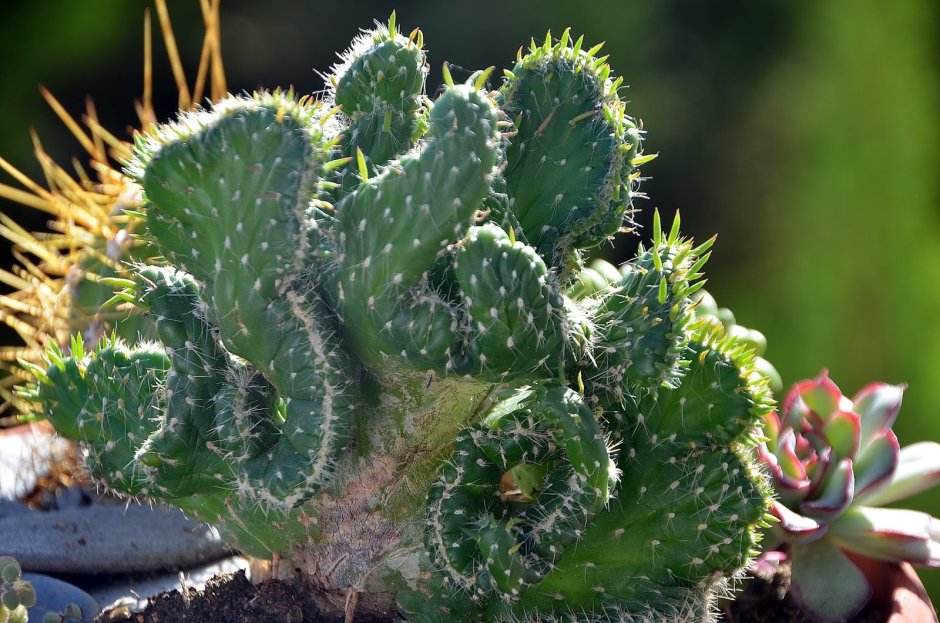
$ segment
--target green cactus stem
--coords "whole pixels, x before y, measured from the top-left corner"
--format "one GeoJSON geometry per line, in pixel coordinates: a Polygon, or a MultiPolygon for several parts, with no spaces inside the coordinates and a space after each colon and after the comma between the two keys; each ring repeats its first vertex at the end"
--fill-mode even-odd
{"type": "Polygon", "coordinates": [[[728,337],[700,325],[692,331],[690,367],[676,387],[663,387],[626,406],[610,424],[622,438],[616,464],[623,473],[608,505],[590,520],[575,545],[552,565],[552,570],[513,606],[500,608],[500,616],[508,618],[527,612],[588,611],[629,605],[639,613],[653,600],[663,612],[698,610],[697,616],[705,616],[709,603],[699,598],[722,570],[738,568],[758,552],[756,526],[766,524],[767,485],[759,476],[748,450],[755,444],[755,425],[770,409],[766,380],[754,371],[750,352],[728,337]],[[689,556],[689,542],[696,542],[699,553],[689,556]]]}
{"type": "Polygon", "coordinates": [[[603,402],[621,402],[641,389],[654,390],[663,385],[674,385],[684,372],[681,362],[687,354],[689,326],[693,318],[691,297],[703,284],[700,271],[709,256],[707,252],[714,239],[694,249],[690,242],[679,237],[679,216],[667,236],[662,236],[658,212],[654,216],[654,238],[652,247],[647,250],[641,245],[636,259],[596,297],[595,323],[598,335],[594,351],[597,372],[587,376],[591,393],[603,402]]]}
{"type": "Polygon", "coordinates": [[[543,260],[532,247],[513,240],[511,236],[495,225],[488,224],[471,230],[453,265],[469,316],[470,330],[467,351],[477,374],[485,374],[486,369],[523,375],[529,370],[534,374],[551,374],[562,364],[566,353],[575,358],[588,346],[589,320],[561,294],[543,260]]]}
{"type": "Polygon", "coordinates": [[[525,586],[537,584],[564,554],[566,547],[575,545],[590,519],[607,504],[617,471],[608,454],[606,440],[592,413],[577,393],[565,388],[525,389],[488,415],[486,420],[463,431],[455,440],[452,461],[444,466],[429,495],[427,547],[437,566],[446,572],[445,583],[468,593],[475,602],[498,592],[510,600],[518,597],[525,586]]]}
{"type": "Polygon", "coordinates": [[[403,157],[382,175],[365,182],[338,205],[341,255],[338,283],[340,308],[356,352],[366,363],[382,364],[387,356],[400,358],[423,367],[454,367],[451,346],[460,342],[455,320],[447,303],[430,288],[423,277],[437,259],[469,227],[486,190],[496,159],[496,112],[491,102],[478,90],[469,85],[450,86],[431,108],[429,138],[420,153],[403,157]]]}
{"type": "Polygon", "coordinates": [[[625,105],[617,93],[623,79],[611,79],[606,57],[596,57],[601,45],[583,50],[583,37],[572,43],[567,29],[558,42],[553,41],[549,32],[543,45],[530,44],[529,54],[519,56],[499,94],[501,107],[512,122],[515,130],[507,148],[505,177],[510,208],[530,244],[557,266],[566,261],[572,249],[596,247],[624,227],[636,181],[634,163],[641,142],[635,122],[624,114],[625,105]]]}
{"type": "Polygon", "coordinates": [[[142,187],[147,238],[163,254],[129,280],[109,282],[121,289],[114,297],[148,313],[157,341],[105,340],[89,353],[77,339],[68,353],[52,348],[30,394],[63,434],[84,443],[91,472],[115,491],[167,501],[212,524],[235,546],[254,556],[278,558],[326,617],[398,611],[416,623],[471,621],[651,620],[705,615],[715,592],[750,561],[771,500],[764,478],[753,466],[757,424],[770,407],[766,379],[754,371],[753,350],[735,334],[696,316],[694,298],[712,241],[698,246],[654,219],[651,243],[622,267],[583,264],[582,253],[629,226],[641,162],[640,135],[603,57],[568,35],[531,47],[491,93],[488,69],[457,85],[444,65],[444,84],[434,102],[424,96],[426,67],[420,31],[402,36],[393,20],[360,37],[330,78],[332,89],[321,102],[282,92],[235,96],[140,136],[127,172],[142,187]]]}
{"type": "Polygon", "coordinates": [[[158,209],[148,209],[147,227],[166,256],[202,283],[199,296],[206,319],[218,329],[220,342],[233,354],[253,363],[284,401],[285,419],[280,440],[261,458],[246,455],[232,457],[245,465],[238,486],[293,507],[315,490],[324,479],[336,452],[344,445],[351,401],[342,350],[332,343],[335,330],[318,310],[319,298],[311,284],[317,251],[307,230],[317,222],[308,209],[328,146],[310,107],[305,107],[286,93],[230,100],[207,116],[193,115],[138,146],[150,164],[140,174],[148,199],[158,209]]]}
{"type": "MultiPolygon", "coordinates": [[[[335,104],[340,106],[349,123],[343,130],[340,151],[345,154],[362,154],[366,177],[377,174],[378,169],[395,157],[409,150],[416,139],[426,130],[424,118],[426,103],[422,97],[425,79],[428,70],[423,50],[423,37],[418,29],[407,39],[396,31],[394,13],[388,25],[378,24],[375,30],[364,33],[355,40],[341,63],[334,67],[329,79],[335,104]]],[[[346,193],[354,189],[362,180],[362,176],[354,173],[348,168],[336,169],[341,191],[346,193]]]]}

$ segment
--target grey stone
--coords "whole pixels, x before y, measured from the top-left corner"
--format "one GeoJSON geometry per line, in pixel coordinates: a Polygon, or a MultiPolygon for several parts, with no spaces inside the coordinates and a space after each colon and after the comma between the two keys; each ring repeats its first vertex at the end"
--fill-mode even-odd
{"type": "Polygon", "coordinates": [[[69,623],[91,623],[99,611],[98,603],[92,596],[74,585],[59,579],[36,573],[23,573],[21,578],[31,583],[36,594],[37,604],[28,610],[30,621],[42,621],[45,614],[52,613],[65,614],[67,607],[72,604],[81,608],[82,618],[77,620],[72,618],[65,619],[69,623]]]}
{"type": "Polygon", "coordinates": [[[26,514],[33,512],[26,505],[14,500],[4,499],[0,498],[0,518],[26,514]]]}
{"type": "Polygon", "coordinates": [[[48,512],[33,512],[0,517],[0,552],[17,558],[24,570],[58,573],[130,573],[147,571],[184,569],[220,559],[231,554],[215,530],[197,521],[187,519],[180,510],[163,507],[153,508],[133,504],[126,506],[95,505],[48,512]]]}

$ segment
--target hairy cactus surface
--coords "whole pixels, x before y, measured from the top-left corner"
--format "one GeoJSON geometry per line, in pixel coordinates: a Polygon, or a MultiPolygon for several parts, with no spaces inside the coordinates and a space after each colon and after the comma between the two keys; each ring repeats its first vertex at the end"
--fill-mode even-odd
{"type": "Polygon", "coordinates": [[[583,255],[629,224],[641,163],[640,138],[603,56],[568,35],[531,45],[494,91],[488,91],[489,69],[456,84],[445,65],[445,84],[433,102],[425,96],[426,64],[420,31],[400,35],[393,20],[359,37],[331,77],[332,91],[321,102],[282,91],[232,97],[140,135],[126,173],[143,189],[146,234],[162,255],[129,280],[112,280],[117,298],[150,314],[158,341],[104,340],[88,352],[79,338],[67,349],[52,348],[29,393],[64,435],[84,442],[92,473],[119,493],[167,501],[216,526],[233,545],[259,558],[283,558],[319,608],[333,614],[397,610],[414,621],[650,620],[705,617],[714,592],[751,559],[770,504],[769,487],[756,468],[757,425],[771,409],[767,379],[755,369],[753,347],[732,332],[696,316],[694,296],[712,241],[698,246],[655,221],[651,243],[620,269],[587,268],[583,255]]]}

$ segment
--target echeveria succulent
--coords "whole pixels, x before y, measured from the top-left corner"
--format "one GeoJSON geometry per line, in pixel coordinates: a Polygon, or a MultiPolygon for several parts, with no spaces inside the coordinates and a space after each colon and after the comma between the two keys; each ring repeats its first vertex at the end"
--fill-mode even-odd
{"type": "Polygon", "coordinates": [[[767,549],[784,548],[791,563],[791,592],[806,611],[821,621],[844,621],[859,611],[868,600],[872,589],[851,557],[859,555],[881,560],[940,567],[940,521],[926,513],[912,510],[882,507],[932,487],[940,481],[940,444],[924,441],[901,449],[892,428],[901,405],[904,386],[876,383],[865,386],[850,401],[823,371],[817,378],[797,383],[787,394],[779,412],[765,417],[766,441],[760,447],[760,458],[769,469],[777,498],[770,511],[780,521],[770,531],[767,549]]]}

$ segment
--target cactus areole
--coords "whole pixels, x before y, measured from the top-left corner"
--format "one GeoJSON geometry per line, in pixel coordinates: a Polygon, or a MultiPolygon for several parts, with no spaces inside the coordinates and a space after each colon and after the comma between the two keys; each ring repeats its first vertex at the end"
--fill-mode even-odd
{"type": "Polygon", "coordinates": [[[229,542],[252,557],[279,557],[320,608],[334,614],[399,612],[411,621],[597,621],[702,619],[714,594],[752,558],[769,506],[769,487],[754,465],[757,425],[770,409],[766,378],[755,369],[752,349],[714,322],[696,318],[694,298],[711,241],[697,247],[655,219],[651,244],[621,268],[587,269],[581,255],[629,225],[641,162],[640,132],[618,95],[621,83],[597,52],[565,34],[529,47],[491,92],[489,70],[456,84],[445,67],[445,84],[434,101],[425,96],[426,65],[421,32],[400,35],[393,20],[359,37],[331,77],[332,91],[319,101],[280,91],[232,97],[140,136],[126,171],[142,188],[146,233],[162,255],[119,286],[116,297],[148,311],[159,341],[132,343],[114,337],[86,350],[80,341],[52,350],[30,393],[62,434],[83,442],[90,471],[115,492],[171,503],[216,526],[229,542]]]}

